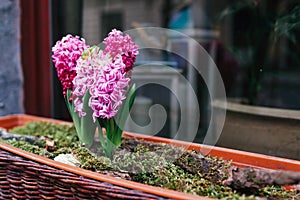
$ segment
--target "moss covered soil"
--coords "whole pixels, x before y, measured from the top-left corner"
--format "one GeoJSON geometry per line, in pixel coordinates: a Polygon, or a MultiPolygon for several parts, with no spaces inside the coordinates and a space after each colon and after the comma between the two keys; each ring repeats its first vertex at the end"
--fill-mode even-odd
{"type": "Polygon", "coordinates": [[[124,138],[121,146],[111,160],[105,157],[99,145],[94,146],[92,150],[94,153],[80,144],[74,127],[69,125],[55,124],[47,122],[30,122],[24,126],[11,129],[9,132],[14,134],[35,136],[36,140],[30,143],[23,139],[10,139],[1,141],[21,149],[52,159],[61,154],[73,154],[76,159],[80,162],[80,167],[86,169],[113,176],[146,184],[198,195],[221,199],[297,199],[300,194],[293,190],[286,190],[282,187],[271,185],[259,189],[248,191],[239,191],[223,185],[222,182],[228,178],[228,170],[231,166],[231,162],[213,157],[204,157],[196,151],[188,151],[184,149],[165,144],[160,144],[143,141],[132,138],[124,138]]]}

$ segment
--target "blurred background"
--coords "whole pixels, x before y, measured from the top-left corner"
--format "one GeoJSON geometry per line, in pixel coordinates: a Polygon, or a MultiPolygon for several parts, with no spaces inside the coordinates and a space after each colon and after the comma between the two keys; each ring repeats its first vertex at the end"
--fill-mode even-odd
{"type": "MultiPolygon", "coordinates": [[[[15,113],[24,113],[66,120],[70,120],[64,101],[61,87],[51,60],[51,47],[59,40],[68,33],[85,37],[87,44],[99,44],[113,28],[125,31],[130,29],[144,27],[161,27],[179,31],[196,40],[206,49],[218,67],[223,79],[228,99],[246,104],[298,110],[300,106],[300,4],[299,0],[222,0],[72,0],[0,0],[0,7],[0,103],[0,116],[15,113]]],[[[136,62],[148,65],[151,70],[139,71],[134,75],[135,81],[158,78],[158,74],[163,75],[162,80],[169,81],[171,86],[178,89],[184,95],[184,88],[178,81],[177,75],[153,66],[152,60],[171,67],[191,81],[199,100],[201,117],[199,125],[198,141],[202,138],[210,120],[209,97],[207,87],[200,75],[193,73],[187,61],[181,57],[165,51],[142,50],[136,62]],[[191,72],[194,77],[190,77],[191,72]]],[[[166,124],[160,132],[161,136],[170,137],[170,132],[176,131],[180,117],[176,100],[171,92],[167,88],[154,84],[139,88],[135,111],[132,114],[134,120],[141,125],[149,124],[149,119],[146,115],[150,106],[159,103],[165,107],[167,116],[166,124]]],[[[166,36],[159,44],[178,49],[185,53],[187,57],[196,56],[193,50],[186,41],[166,36]]],[[[187,109],[192,109],[194,105],[187,105],[187,109]]],[[[152,130],[132,130],[139,132],[152,130]]]]}

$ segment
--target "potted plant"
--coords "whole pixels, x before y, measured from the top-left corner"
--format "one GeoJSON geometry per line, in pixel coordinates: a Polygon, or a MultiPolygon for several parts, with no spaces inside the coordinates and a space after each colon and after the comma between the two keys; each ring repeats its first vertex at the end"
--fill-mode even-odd
{"type": "Polygon", "coordinates": [[[88,148],[92,146],[96,129],[99,136],[101,145],[108,157],[111,157],[115,150],[120,146],[122,133],[130,109],[133,103],[135,95],[135,84],[130,83],[131,73],[138,52],[138,48],[128,35],[123,36],[123,33],[114,29],[109,33],[108,37],[104,39],[105,49],[101,49],[97,46],[90,47],[86,45],[84,39],[80,39],[71,35],[66,36],[53,47],[53,61],[57,70],[58,76],[62,84],[66,103],[78,134],[80,141],[85,144],[88,148]],[[105,139],[104,135],[101,129],[105,129],[106,135],[105,139]]]}

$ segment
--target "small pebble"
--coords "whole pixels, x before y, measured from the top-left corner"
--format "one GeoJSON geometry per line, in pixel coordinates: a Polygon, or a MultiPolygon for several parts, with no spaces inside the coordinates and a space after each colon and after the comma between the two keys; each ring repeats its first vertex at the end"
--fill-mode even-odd
{"type": "Polygon", "coordinates": [[[80,162],[71,154],[61,154],[57,156],[53,159],[56,161],[67,164],[73,166],[80,166],[80,162]]]}

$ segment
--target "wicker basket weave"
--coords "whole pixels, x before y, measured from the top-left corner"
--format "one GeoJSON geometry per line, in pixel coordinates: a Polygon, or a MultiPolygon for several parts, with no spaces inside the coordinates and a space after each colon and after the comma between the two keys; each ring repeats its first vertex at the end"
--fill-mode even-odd
{"type": "Polygon", "coordinates": [[[9,199],[163,199],[163,198],[143,192],[113,185],[106,182],[102,182],[83,177],[76,174],[71,173],[29,160],[6,151],[0,149],[0,199],[6,200],[9,199]]]}

